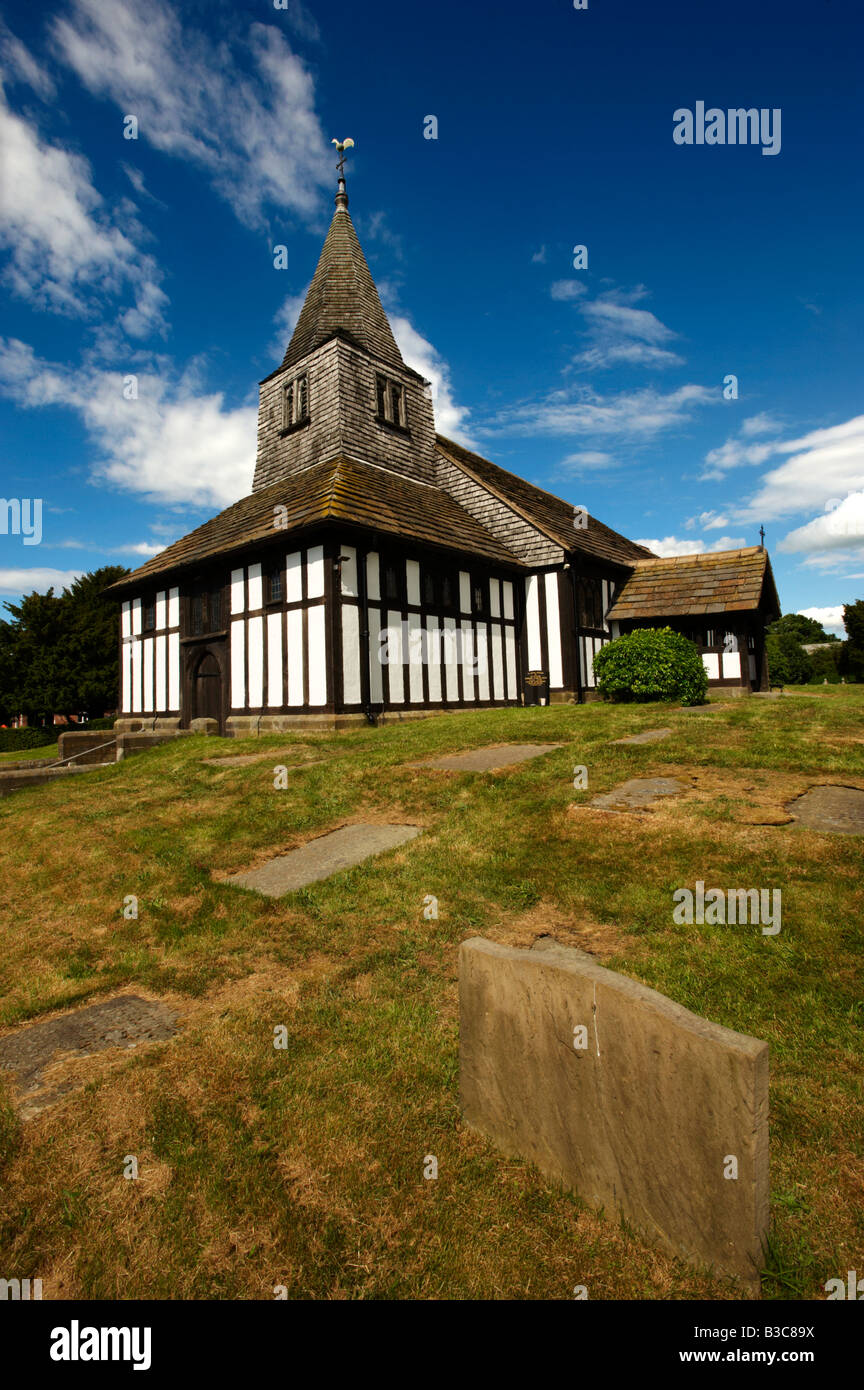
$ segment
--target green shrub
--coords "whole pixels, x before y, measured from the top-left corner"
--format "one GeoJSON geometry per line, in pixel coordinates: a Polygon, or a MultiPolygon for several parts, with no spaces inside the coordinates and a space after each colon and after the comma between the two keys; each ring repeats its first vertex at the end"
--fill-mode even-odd
{"type": "Polygon", "coordinates": [[[594,670],[598,689],[614,701],[678,700],[685,705],[701,704],[706,700],[708,680],[698,648],[686,638],[667,627],[662,629],[638,629],[617,638],[603,647],[594,659],[594,670]]]}
{"type": "Polygon", "coordinates": [[[0,752],[7,752],[22,751],[50,745],[56,742],[59,730],[55,728],[36,728],[35,727],[0,729],[0,752]]]}

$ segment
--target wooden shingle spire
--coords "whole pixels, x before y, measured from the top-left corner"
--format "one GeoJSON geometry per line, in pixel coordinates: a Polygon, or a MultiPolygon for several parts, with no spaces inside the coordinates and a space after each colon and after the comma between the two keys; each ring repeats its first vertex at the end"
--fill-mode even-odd
{"type": "Polygon", "coordinates": [[[294,365],[328,340],[337,336],[346,338],[382,362],[405,369],[404,363],[383,308],[348,210],[348,198],[344,174],[344,148],[353,142],[335,142],[340,152],[338,189],[335,200],[336,208],[313,279],[282,364],[282,368],[294,365]]]}

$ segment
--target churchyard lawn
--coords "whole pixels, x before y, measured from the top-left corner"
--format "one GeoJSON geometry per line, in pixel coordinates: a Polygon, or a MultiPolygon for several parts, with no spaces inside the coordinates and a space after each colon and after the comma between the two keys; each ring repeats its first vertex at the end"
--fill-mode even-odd
{"type": "Polygon", "coordinates": [[[825,1281],[864,1269],[864,1132],[862,1128],[862,836],[820,833],[796,823],[790,803],[814,784],[864,785],[864,688],[820,686],[683,713],[673,706],[575,706],[467,713],[333,736],[283,735],[259,741],[178,740],[82,778],[21,791],[0,801],[0,1039],[38,1019],[125,993],[170,1004],[181,1020],[175,1036],[56,1063],[62,1098],[27,1120],[8,1074],[0,1101],[0,1274],[43,1279],[43,1297],[98,1298],[295,1298],[571,1298],[578,1284],[594,1299],[737,1298],[736,1285],[662,1253],[608,1212],[599,1214],[461,1126],[458,1093],[457,950],[472,935],[526,947],[545,931],[709,1018],[770,1043],[771,1234],[762,1284],[763,1298],[824,1298],[825,1281]],[[263,897],[225,882],[228,876],[358,820],[422,826],[412,842],[280,899],[263,897]],[[782,890],[782,930],[673,920],[673,893],[701,881],[709,887],[782,890]],[[562,747],[499,772],[456,772],[409,766],[420,759],[500,743],[560,743],[562,747]],[[591,808],[591,798],[637,777],[677,778],[684,789],[639,812],[591,808]],[[202,761],[219,753],[273,753],[266,761],[218,767],[202,761]],[[624,745],[613,740],[661,726],[673,732],[660,742],[624,745]]]}

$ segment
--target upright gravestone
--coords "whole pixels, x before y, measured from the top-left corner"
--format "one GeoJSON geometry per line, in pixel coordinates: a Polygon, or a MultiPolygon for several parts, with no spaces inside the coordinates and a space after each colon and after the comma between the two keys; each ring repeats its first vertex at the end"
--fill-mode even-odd
{"type": "Polygon", "coordinates": [[[625,1216],[636,1228],[675,1253],[757,1287],[768,1223],[768,1044],[703,1019],[646,986],[600,966],[583,951],[537,942],[533,950],[513,949],[477,937],[462,943],[460,954],[460,1087],[464,1119],[508,1154],[522,1156],[591,1204],[625,1216]]]}

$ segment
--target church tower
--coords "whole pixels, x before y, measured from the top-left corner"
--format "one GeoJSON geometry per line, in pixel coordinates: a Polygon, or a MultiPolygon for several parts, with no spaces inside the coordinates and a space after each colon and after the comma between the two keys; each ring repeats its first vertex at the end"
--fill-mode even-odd
{"type": "Polygon", "coordinates": [[[384,311],[349,212],[344,170],[340,172],[335,211],[311,285],[281,366],[260,384],[257,460],[252,492],[256,492],[338,456],[352,457],[420,483],[435,484],[435,426],[430,384],[405,364],[384,311]]]}

